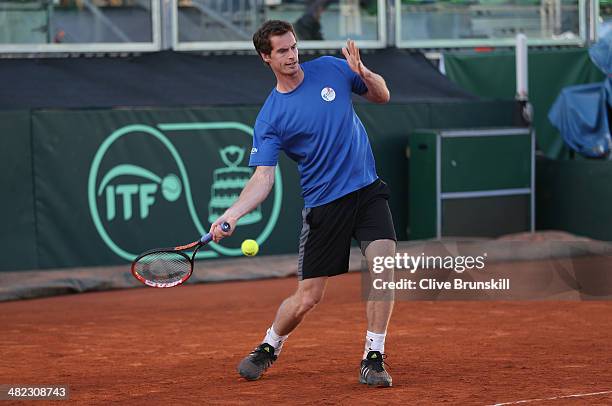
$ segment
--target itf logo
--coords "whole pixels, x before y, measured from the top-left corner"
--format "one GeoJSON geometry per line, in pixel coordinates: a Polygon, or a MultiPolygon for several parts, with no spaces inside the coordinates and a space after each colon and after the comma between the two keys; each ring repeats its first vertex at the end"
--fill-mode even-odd
{"type": "Polygon", "coordinates": [[[132,218],[133,214],[133,205],[137,202],[139,209],[139,218],[146,219],[149,214],[149,209],[155,202],[157,192],[159,187],[161,186],[162,195],[167,201],[172,202],[176,201],[181,195],[182,187],[181,182],[177,175],[171,173],[164,177],[163,179],[148,170],[138,166],[125,164],[116,166],[105,176],[98,189],[97,196],[105,194],[106,204],[106,221],[112,221],[116,216],[116,207],[117,203],[122,204],[123,219],[128,220],[132,218]],[[119,184],[115,185],[111,184],[114,179],[126,175],[131,175],[146,180],[151,181],[151,183],[135,183],[119,184]]]}
{"type": "MultiPolygon", "coordinates": [[[[155,127],[144,125],[129,125],[116,130],[103,141],[93,159],[88,178],[88,199],[91,217],[102,240],[117,256],[130,261],[144,250],[162,246],[172,246],[206,233],[213,222],[236,201],[253,172],[244,160],[245,152],[251,149],[253,128],[237,122],[215,122],[211,123],[193,123],[159,124],[155,127]],[[176,139],[178,147],[173,144],[167,134],[176,139]],[[197,186],[192,189],[190,179],[197,186]]],[[[239,238],[229,239],[227,243],[236,247],[213,243],[197,254],[198,258],[241,255],[239,243],[247,235],[261,244],[266,240],[276,225],[282,201],[282,180],[280,170],[277,166],[273,198],[270,203],[263,204],[241,220],[236,231],[239,238]]]]}

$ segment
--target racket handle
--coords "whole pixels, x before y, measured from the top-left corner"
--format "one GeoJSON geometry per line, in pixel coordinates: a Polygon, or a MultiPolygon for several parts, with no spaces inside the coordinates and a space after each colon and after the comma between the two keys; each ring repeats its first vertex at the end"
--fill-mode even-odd
{"type": "MultiPolygon", "coordinates": [[[[201,243],[205,244],[209,243],[212,239],[212,234],[210,233],[208,233],[201,237],[201,243]]],[[[229,223],[225,222],[220,225],[222,231],[227,232],[231,229],[231,227],[229,223]]]]}

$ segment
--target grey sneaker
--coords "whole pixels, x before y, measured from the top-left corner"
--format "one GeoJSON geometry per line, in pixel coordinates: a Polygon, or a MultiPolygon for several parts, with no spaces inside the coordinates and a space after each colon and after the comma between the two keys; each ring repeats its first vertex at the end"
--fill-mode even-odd
{"type": "Polygon", "coordinates": [[[268,368],[276,361],[277,357],[274,353],[275,352],[274,347],[266,343],[262,343],[253,351],[241,361],[237,368],[238,373],[244,378],[251,381],[259,379],[268,368]]]}
{"type": "Polygon", "coordinates": [[[378,387],[392,387],[392,379],[391,377],[384,367],[386,355],[382,354],[378,351],[369,351],[365,359],[361,363],[361,369],[359,381],[360,383],[378,387]]]}

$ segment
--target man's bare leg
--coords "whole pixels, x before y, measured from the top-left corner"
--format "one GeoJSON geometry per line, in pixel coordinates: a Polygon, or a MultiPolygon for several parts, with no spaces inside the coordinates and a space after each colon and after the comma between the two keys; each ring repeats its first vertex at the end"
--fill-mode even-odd
{"type": "Polygon", "coordinates": [[[278,310],[273,325],[274,331],[281,336],[287,335],[295,329],[303,319],[306,314],[316,306],[323,296],[328,277],[320,277],[302,280],[298,282],[298,289],[293,295],[283,301],[278,310]]]}
{"type": "Polygon", "coordinates": [[[254,380],[259,379],[266,369],[270,367],[277,358],[287,337],[299,324],[308,312],[312,310],[320,301],[323,296],[328,277],[319,277],[303,280],[298,282],[298,287],[295,293],[283,301],[279,307],[273,324],[268,330],[261,345],[245,358],[241,362],[238,367],[239,374],[248,380],[254,380]]]}
{"type": "MultiPolygon", "coordinates": [[[[394,304],[394,295],[392,290],[375,291],[371,289],[366,307],[367,323],[367,329],[365,347],[361,365],[360,382],[366,384],[374,386],[392,386],[392,378],[384,368],[383,357],[387,327],[391,316],[394,304]]],[[[370,243],[365,250],[365,254],[369,269],[370,279],[379,278],[385,281],[393,281],[394,273],[394,268],[387,268],[381,273],[373,273],[374,257],[395,257],[396,247],[396,242],[392,240],[377,240],[370,243]]]]}
{"type": "MultiPolygon", "coordinates": [[[[368,300],[366,310],[368,331],[380,334],[386,333],[387,328],[392,312],[394,304],[394,297],[392,289],[380,293],[372,294],[368,300]]],[[[385,268],[384,272],[377,274],[373,272],[373,262],[375,257],[395,257],[396,251],[396,242],[392,240],[377,240],[370,243],[366,249],[365,253],[370,273],[370,278],[380,278],[386,281],[393,281],[393,277],[394,269],[385,268]]]]}

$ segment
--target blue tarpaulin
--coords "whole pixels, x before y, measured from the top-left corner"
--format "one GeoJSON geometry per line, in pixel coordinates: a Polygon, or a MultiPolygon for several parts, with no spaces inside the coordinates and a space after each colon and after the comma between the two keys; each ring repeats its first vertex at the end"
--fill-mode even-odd
{"type": "Polygon", "coordinates": [[[548,117],[551,123],[558,129],[566,143],[574,150],[587,157],[611,157],[612,142],[608,112],[612,107],[612,30],[589,49],[589,54],[592,61],[607,77],[604,82],[583,85],[569,86],[564,88],[555,101],[549,112],[548,117]]]}

